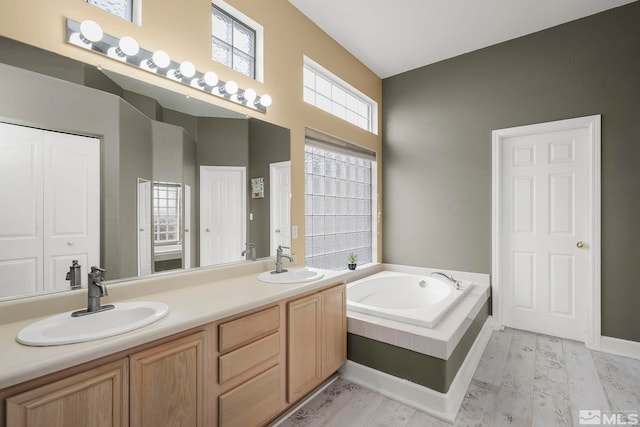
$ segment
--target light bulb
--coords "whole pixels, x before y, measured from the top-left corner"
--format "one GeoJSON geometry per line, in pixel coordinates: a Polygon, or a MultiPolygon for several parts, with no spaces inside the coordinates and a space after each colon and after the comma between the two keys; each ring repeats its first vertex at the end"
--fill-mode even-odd
{"type": "Polygon", "coordinates": [[[169,66],[171,61],[169,55],[165,52],[161,50],[156,50],[153,55],[151,59],[157,68],[161,68],[161,69],[165,68],[169,66]]]}
{"type": "Polygon", "coordinates": [[[259,100],[259,104],[265,107],[269,107],[272,103],[272,99],[270,95],[266,94],[264,95],[262,95],[259,100]]]}
{"type": "Polygon", "coordinates": [[[94,21],[90,20],[84,20],[80,25],[80,33],[82,37],[91,43],[100,41],[103,37],[104,33],[100,25],[94,21]]]}
{"type": "Polygon", "coordinates": [[[127,56],[135,56],[139,51],[139,46],[137,41],[133,38],[129,36],[125,36],[120,39],[118,47],[112,47],[108,49],[107,54],[109,56],[119,60],[126,61],[127,56]]]}
{"type": "Polygon", "coordinates": [[[212,86],[212,87],[218,84],[219,80],[218,76],[215,72],[209,71],[204,74],[203,79],[207,86],[212,86]]]}
{"type": "Polygon", "coordinates": [[[195,67],[191,62],[187,61],[183,62],[182,62],[179,68],[179,72],[183,77],[190,78],[194,76],[196,71],[195,67]]]}
{"type": "Polygon", "coordinates": [[[224,85],[224,90],[227,94],[232,95],[236,94],[237,93],[239,88],[237,83],[234,81],[230,80],[224,85]]]}
{"type": "Polygon", "coordinates": [[[72,33],[69,37],[69,42],[78,46],[91,49],[93,43],[101,40],[104,34],[99,24],[94,21],[88,20],[84,20],[80,25],[80,32],[76,32],[72,33]]]}
{"type": "Polygon", "coordinates": [[[139,45],[137,41],[132,37],[128,36],[125,36],[120,39],[119,44],[119,48],[122,53],[127,56],[134,56],[138,54],[139,50],[139,45]]]}
{"type": "Polygon", "coordinates": [[[161,69],[167,68],[171,62],[169,55],[165,52],[161,50],[156,50],[153,54],[151,58],[147,60],[143,60],[140,65],[143,68],[149,71],[156,71],[156,68],[161,69]]]}
{"type": "Polygon", "coordinates": [[[177,70],[172,70],[167,74],[173,78],[180,81],[184,78],[190,78],[194,76],[196,71],[194,65],[187,61],[182,62],[177,70]]]}
{"type": "Polygon", "coordinates": [[[256,91],[250,88],[249,88],[244,91],[244,92],[242,96],[243,99],[247,101],[247,103],[252,104],[255,100],[257,96],[256,91]]]}

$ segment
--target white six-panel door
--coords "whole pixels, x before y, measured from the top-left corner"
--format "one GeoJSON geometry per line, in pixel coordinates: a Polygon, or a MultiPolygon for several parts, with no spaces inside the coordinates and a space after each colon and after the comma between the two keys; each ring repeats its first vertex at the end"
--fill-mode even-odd
{"type": "Polygon", "coordinates": [[[591,291],[591,271],[589,261],[588,223],[590,215],[589,193],[590,137],[589,128],[577,128],[502,138],[500,147],[501,165],[501,215],[500,233],[501,237],[500,272],[503,325],[581,341],[585,341],[587,311],[587,293],[591,291]]]}
{"type": "Polygon", "coordinates": [[[270,227],[271,231],[270,246],[270,255],[275,257],[278,244],[287,247],[291,247],[291,218],[290,214],[291,194],[291,161],[272,163],[270,166],[270,227]]]}
{"type": "Polygon", "coordinates": [[[78,260],[82,268],[83,284],[86,284],[86,275],[89,265],[99,265],[100,225],[100,145],[98,139],[0,123],[0,198],[2,205],[0,212],[0,297],[23,294],[46,290],[69,288],[69,282],[65,280],[68,269],[74,259],[78,260]]]}
{"type": "Polygon", "coordinates": [[[246,237],[246,167],[241,167],[200,166],[200,265],[205,266],[244,260],[242,254],[246,237]]]}
{"type": "Polygon", "coordinates": [[[141,178],[137,178],[137,215],[138,237],[137,241],[138,247],[138,276],[146,276],[152,274],[152,227],[151,196],[151,181],[141,178]]]}

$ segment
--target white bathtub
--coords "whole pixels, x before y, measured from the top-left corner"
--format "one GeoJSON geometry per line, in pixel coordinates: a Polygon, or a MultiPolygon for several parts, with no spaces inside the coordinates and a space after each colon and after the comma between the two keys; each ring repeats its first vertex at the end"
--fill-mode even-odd
{"type": "Polygon", "coordinates": [[[474,285],[470,282],[462,282],[459,291],[447,279],[412,274],[384,271],[351,283],[347,285],[347,309],[375,316],[429,328],[433,328],[437,323],[474,285]]]}

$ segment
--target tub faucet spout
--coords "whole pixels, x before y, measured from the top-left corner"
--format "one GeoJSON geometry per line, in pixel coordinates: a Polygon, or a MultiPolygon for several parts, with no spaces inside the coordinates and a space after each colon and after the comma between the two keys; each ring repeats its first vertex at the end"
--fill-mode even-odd
{"type": "Polygon", "coordinates": [[[445,278],[451,282],[455,287],[456,290],[460,290],[460,288],[461,282],[455,279],[454,279],[452,275],[448,275],[442,272],[433,272],[429,274],[429,277],[437,275],[441,276],[445,278]]]}

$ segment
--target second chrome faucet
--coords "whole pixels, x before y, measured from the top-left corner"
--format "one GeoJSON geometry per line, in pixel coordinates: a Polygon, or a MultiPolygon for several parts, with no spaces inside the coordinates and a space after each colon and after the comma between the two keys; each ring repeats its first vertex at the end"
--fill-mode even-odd
{"type": "Polygon", "coordinates": [[[290,247],[286,247],[279,245],[276,252],[276,270],[270,273],[275,274],[287,272],[287,269],[283,269],[282,266],[282,258],[287,258],[290,262],[294,262],[294,259],[292,255],[288,255],[283,253],[283,249],[290,249],[290,247]]]}
{"type": "Polygon", "coordinates": [[[104,274],[105,270],[96,266],[92,266],[91,271],[88,275],[88,303],[86,309],[77,311],[72,313],[72,317],[77,317],[91,314],[113,309],[115,305],[100,305],[100,298],[108,295],[107,287],[104,283],[104,274]]]}

